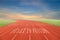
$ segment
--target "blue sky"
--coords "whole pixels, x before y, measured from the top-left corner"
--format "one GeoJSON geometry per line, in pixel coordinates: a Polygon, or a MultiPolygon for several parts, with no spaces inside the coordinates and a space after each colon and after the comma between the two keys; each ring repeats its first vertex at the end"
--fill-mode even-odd
{"type": "MultiPolygon", "coordinates": [[[[1,15],[3,16],[2,17],[6,14],[14,14],[14,13],[17,14],[30,15],[35,15],[42,16],[42,18],[46,18],[55,19],[60,19],[60,0],[0,0],[0,15],[1,15]],[[6,13],[6,12],[7,12],[8,13],[6,13]]],[[[1,17],[1,16],[0,16],[0,19],[1,17]]]]}

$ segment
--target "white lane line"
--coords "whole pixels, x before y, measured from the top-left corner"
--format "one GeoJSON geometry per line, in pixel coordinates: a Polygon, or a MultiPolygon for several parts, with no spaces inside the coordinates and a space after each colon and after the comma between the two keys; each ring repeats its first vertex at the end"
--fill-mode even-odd
{"type": "Polygon", "coordinates": [[[46,35],[44,35],[45,39],[48,40],[49,40],[46,35]]]}
{"type": "Polygon", "coordinates": [[[0,36],[4,36],[4,35],[9,33],[16,28],[9,28],[11,29],[5,32],[4,30],[4,34],[3,32],[0,36]]]}
{"type": "MultiPolygon", "coordinates": [[[[11,40],[15,40],[15,39],[17,35],[16,32],[15,34],[11,40]]],[[[15,31],[17,32],[16,29],[15,31]]]]}
{"type": "Polygon", "coordinates": [[[29,33],[29,40],[31,40],[31,35],[29,33]]]}
{"type": "Polygon", "coordinates": [[[0,36],[2,36],[10,32],[12,30],[5,32],[4,30],[4,34],[3,32],[0,36]]]}
{"type": "Polygon", "coordinates": [[[15,40],[15,39],[17,35],[15,34],[11,40],[15,40]]]}

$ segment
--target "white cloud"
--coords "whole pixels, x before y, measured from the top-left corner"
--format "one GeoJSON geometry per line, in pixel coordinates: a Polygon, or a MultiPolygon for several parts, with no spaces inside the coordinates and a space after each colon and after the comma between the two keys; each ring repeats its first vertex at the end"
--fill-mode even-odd
{"type": "Polygon", "coordinates": [[[27,5],[31,5],[39,7],[42,5],[43,5],[43,3],[38,1],[41,1],[39,0],[31,0],[30,2],[27,0],[20,0],[22,1],[18,4],[27,5]]]}
{"type": "MultiPolygon", "coordinates": [[[[17,6],[16,9],[14,9],[14,11],[12,9],[9,9],[9,8],[4,8],[0,10],[0,15],[2,15],[1,17],[3,17],[4,14],[6,18],[15,18],[16,17],[16,18],[25,18],[26,17],[27,18],[29,17],[30,18],[31,17],[31,18],[38,17],[39,18],[40,17],[40,18],[55,18],[58,19],[56,16],[59,13],[54,11],[50,10],[44,6],[44,7],[41,7],[43,11],[42,13],[34,13],[35,11],[34,12],[33,11],[22,11],[22,12],[17,12],[18,10],[22,10],[22,9],[20,9],[17,6]],[[24,15],[24,16],[21,16],[21,15],[24,15]],[[20,16],[18,16],[19,14],[20,16]],[[9,15],[9,16],[6,15],[9,15]],[[26,13],[24,14],[24,13],[26,13]],[[11,16],[11,15],[13,15],[11,16]],[[17,15],[15,16],[15,15],[17,15]],[[17,10],[17,11],[16,10],[17,10]],[[26,14],[26,15],[25,14],[26,14]],[[30,15],[31,14],[31,15],[30,15]],[[10,17],[9,17],[10,16],[10,17]],[[18,16],[18,17],[17,16],[18,16]],[[24,17],[25,16],[25,17],[24,17]]],[[[60,12],[59,12],[60,13],[60,12]]]]}

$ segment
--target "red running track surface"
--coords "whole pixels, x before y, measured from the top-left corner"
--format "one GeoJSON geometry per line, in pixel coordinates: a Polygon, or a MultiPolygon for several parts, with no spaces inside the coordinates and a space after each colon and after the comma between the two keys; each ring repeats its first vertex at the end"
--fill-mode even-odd
{"type": "Polygon", "coordinates": [[[3,26],[5,27],[0,27],[0,40],[60,40],[60,27],[59,27],[52,25],[46,23],[33,21],[27,20],[17,20],[16,22],[9,25],[3,26]]]}

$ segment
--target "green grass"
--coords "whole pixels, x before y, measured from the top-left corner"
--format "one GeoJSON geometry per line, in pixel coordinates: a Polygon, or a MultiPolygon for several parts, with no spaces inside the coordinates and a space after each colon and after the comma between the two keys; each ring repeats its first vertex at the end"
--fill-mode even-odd
{"type": "Polygon", "coordinates": [[[16,22],[13,20],[0,20],[0,27],[3,26],[7,25],[13,22],[16,22]]]}
{"type": "MultiPolygon", "coordinates": [[[[51,24],[58,26],[60,26],[60,20],[49,20],[51,19],[48,20],[44,19],[46,20],[42,19],[38,19],[37,21],[45,22],[51,24]]],[[[0,27],[7,25],[11,23],[15,22],[15,20],[0,20],[0,27]]]]}
{"type": "Polygon", "coordinates": [[[60,20],[39,20],[37,21],[45,22],[51,24],[58,26],[60,26],[60,20]]]}
{"type": "Polygon", "coordinates": [[[60,26],[60,20],[48,19],[43,19],[31,18],[33,19],[29,19],[27,20],[32,20],[44,22],[50,24],[58,26],[60,26]]]}

